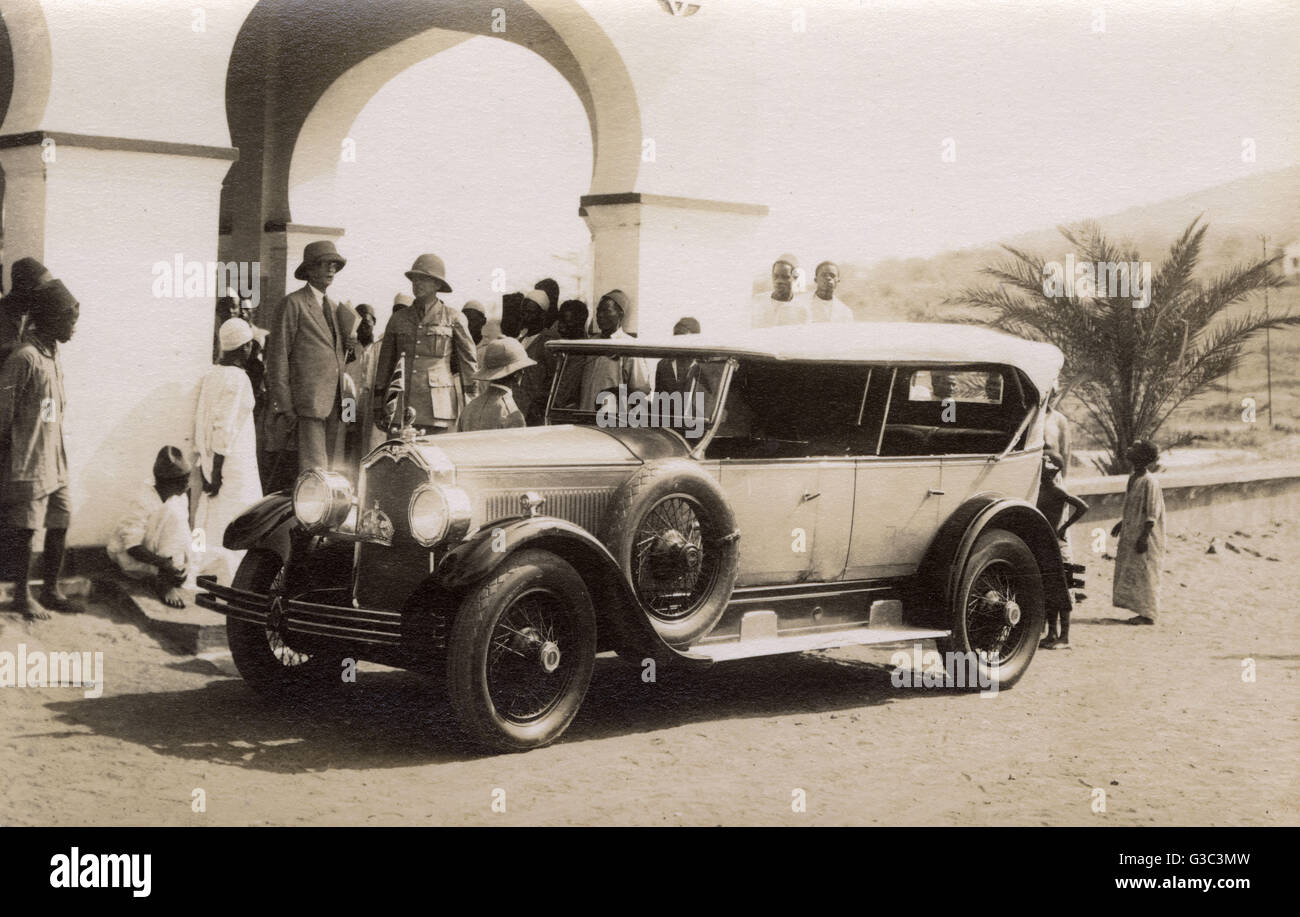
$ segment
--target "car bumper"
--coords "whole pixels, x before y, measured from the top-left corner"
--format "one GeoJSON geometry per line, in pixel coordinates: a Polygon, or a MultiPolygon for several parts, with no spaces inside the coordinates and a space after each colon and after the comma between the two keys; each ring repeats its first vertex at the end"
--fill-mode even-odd
{"type": "Polygon", "coordinates": [[[332,639],[343,643],[396,646],[402,641],[402,614],[395,611],[355,608],[350,605],[287,599],[217,584],[211,575],[198,578],[200,592],[196,600],[199,605],[238,620],[275,629],[289,635],[298,635],[315,639],[332,639]]]}

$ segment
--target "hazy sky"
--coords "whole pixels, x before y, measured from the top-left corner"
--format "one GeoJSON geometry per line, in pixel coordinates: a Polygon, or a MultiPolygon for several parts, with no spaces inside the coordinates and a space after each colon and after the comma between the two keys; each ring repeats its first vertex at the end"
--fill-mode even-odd
{"type": "MultiPolygon", "coordinates": [[[[1300,162],[1300,4],[1296,3],[1140,3],[837,4],[835,16],[810,1],[809,31],[793,40],[770,41],[771,11],[793,3],[767,3],[735,37],[736,47],[757,48],[731,68],[724,48],[712,72],[692,75],[691,91],[747,95],[765,100],[750,150],[760,182],[755,201],[772,207],[761,231],[764,248],[866,263],[890,256],[926,255],[1173,196],[1300,162]],[[1243,141],[1253,140],[1255,162],[1243,162],[1243,141]],[[955,144],[956,161],[942,160],[947,138],[955,144]]],[[[585,113],[568,84],[537,56],[508,42],[477,37],[406,70],[374,96],[351,130],[367,168],[341,172],[340,190],[348,205],[347,234],[340,244],[357,265],[338,277],[337,291],[355,300],[390,301],[411,255],[430,247],[447,257],[456,294],[449,298],[491,297],[492,269],[503,268],[510,288],[527,286],[544,273],[565,270],[550,255],[585,251],[589,233],[577,213],[578,198],[588,190],[592,151],[585,113]]]]}

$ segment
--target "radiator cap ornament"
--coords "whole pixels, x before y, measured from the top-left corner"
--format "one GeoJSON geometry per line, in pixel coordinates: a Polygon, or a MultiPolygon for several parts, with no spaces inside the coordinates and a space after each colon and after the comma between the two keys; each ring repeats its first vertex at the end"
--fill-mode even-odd
{"type": "Polygon", "coordinates": [[[520,501],[524,514],[530,517],[538,516],[541,508],[545,502],[545,497],[534,491],[529,491],[520,496],[520,501]]]}

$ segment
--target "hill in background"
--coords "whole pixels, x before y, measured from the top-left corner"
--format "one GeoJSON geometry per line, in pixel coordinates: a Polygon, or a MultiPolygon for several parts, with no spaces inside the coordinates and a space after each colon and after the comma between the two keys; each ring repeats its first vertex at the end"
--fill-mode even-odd
{"type": "MultiPolygon", "coordinates": [[[[1207,279],[1230,265],[1258,258],[1262,254],[1260,234],[1268,235],[1270,256],[1300,238],[1300,166],[1255,175],[1176,198],[1094,218],[1108,236],[1133,243],[1142,257],[1159,265],[1173,240],[1200,214],[1209,226],[1197,275],[1207,279]]],[[[1185,405],[1160,432],[1161,443],[1226,445],[1259,450],[1263,457],[1300,457],[1300,328],[1270,334],[1274,431],[1268,430],[1268,392],[1262,335],[1253,343],[1240,368],[1214,391],[1185,405]],[[1258,420],[1253,426],[1242,421],[1243,398],[1254,398],[1258,420]]],[[[973,309],[944,302],[968,288],[992,283],[980,270],[1011,258],[999,245],[1004,244],[1062,262],[1070,247],[1055,227],[1035,230],[988,245],[945,252],[929,258],[888,259],[873,263],[841,263],[842,277],[839,294],[861,320],[941,321],[977,316],[973,309]]],[[[1269,293],[1270,311],[1300,313],[1300,287],[1291,286],[1269,293]]],[[[1083,425],[1084,411],[1066,404],[1066,413],[1071,415],[1084,445],[1091,444],[1083,425]]],[[[1262,298],[1254,295],[1228,313],[1262,308],[1262,298]]],[[[756,284],[755,290],[770,288],[765,274],[756,284]]]]}

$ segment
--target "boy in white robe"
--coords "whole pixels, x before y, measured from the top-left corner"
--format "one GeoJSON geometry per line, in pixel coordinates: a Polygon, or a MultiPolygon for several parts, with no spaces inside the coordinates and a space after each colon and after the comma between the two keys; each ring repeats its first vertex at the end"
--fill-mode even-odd
{"type": "Polygon", "coordinates": [[[196,458],[203,476],[203,491],[199,498],[195,528],[202,533],[200,572],[214,575],[220,584],[229,585],[245,552],[227,550],[222,545],[225,529],[243,510],[263,497],[257,463],[254,413],[255,396],[245,369],[245,363],[252,351],[254,334],[250,326],[237,317],[224,323],[218,331],[222,353],[220,364],[210,367],[202,380],[196,412],[194,438],[196,458]]]}
{"type": "Polygon", "coordinates": [[[1133,468],[1127,487],[1122,519],[1112,530],[1112,535],[1118,537],[1112,603],[1116,607],[1129,609],[1137,615],[1127,623],[1138,625],[1152,625],[1156,623],[1159,609],[1159,591],[1165,546],[1165,512],[1162,492],[1159,484],[1150,471],[1158,459],[1158,451],[1152,443],[1139,439],[1125,453],[1133,468]]]}
{"type": "Polygon", "coordinates": [[[129,577],[152,580],[162,602],[179,609],[185,606],[180,589],[192,572],[188,493],[191,466],[179,448],[165,445],[154,460],[154,483],[142,489],[128,513],[115,528],[106,547],[110,557],[129,577]]]}

